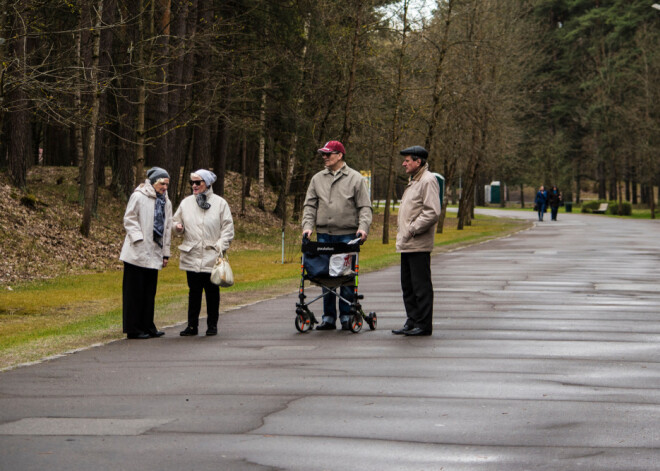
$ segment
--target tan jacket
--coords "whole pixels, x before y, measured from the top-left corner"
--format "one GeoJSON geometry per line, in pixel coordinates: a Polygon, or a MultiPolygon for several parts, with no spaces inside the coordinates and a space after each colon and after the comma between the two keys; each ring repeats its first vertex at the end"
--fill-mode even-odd
{"type": "Polygon", "coordinates": [[[176,232],[184,236],[183,243],[179,245],[180,253],[180,261],[179,266],[181,270],[196,272],[211,273],[216,260],[221,253],[227,250],[234,237],[234,229],[233,220],[229,206],[225,199],[213,193],[212,188],[208,188],[207,201],[211,206],[207,211],[198,206],[195,195],[190,195],[182,201],[173,218],[173,226],[176,232]],[[180,232],[176,230],[177,224],[182,224],[184,229],[180,232]]]}
{"type": "Polygon", "coordinates": [[[439,194],[439,185],[434,175],[428,170],[428,163],[416,173],[410,180],[405,190],[400,203],[398,214],[398,225],[396,245],[397,252],[431,252],[434,247],[435,228],[441,212],[439,194]]]}
{"type": "Polygon", "coordinates": [[[154,242],[153,237],[154,212],[156,199],[156,191],[147,179],[135,189],[128,202],[124,217],[124,227],[127,232],[120,256],[120,260],[143,268],[162,269],[164,257],[170,257],[170,248],[172,224],[172,204],[166,194],[164,233],[163,233],[162,248],[154,242]]]}
{"type": "Polygon", "coordinates": [[[308,188],[304,205],[302,221],[302,231],[316,229],[317,233],[324,233],[334,235],[340,235],[355,234],[357,230],[361,230],[368,234],[369,228],[372,221],[372,210],[370,197],[366,183],[360,173],[345,165],[334,175],[330,170],[326,169],[314,175],[308,188]]]}

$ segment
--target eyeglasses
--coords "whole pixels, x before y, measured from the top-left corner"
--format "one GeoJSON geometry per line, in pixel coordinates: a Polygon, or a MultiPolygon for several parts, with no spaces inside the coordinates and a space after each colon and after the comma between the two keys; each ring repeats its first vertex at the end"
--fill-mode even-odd
{"type": "Polygon", "coordinates": [[[329,153],[320,153],[321,156],[329,157],[330,155],[334,155],[339,153],[337,152],[333,152],[329,153]]]}
{"type": "Polygon", "coordinates": [[[200,186],[203,182],[203,180],[190,180],[189,182],[191,186],[200,186]]]}

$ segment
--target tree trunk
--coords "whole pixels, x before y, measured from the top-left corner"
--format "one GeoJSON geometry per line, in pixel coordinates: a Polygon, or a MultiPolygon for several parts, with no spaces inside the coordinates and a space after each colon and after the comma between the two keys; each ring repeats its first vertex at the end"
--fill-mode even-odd
{"type": "MultiPolygon", "coordinates": [[[[171,0],[157,0],[146,3],[151,7],[149,19],[150,23],[149,39],[154,40],[154,44],[151,48],[150,60],[142,66],[151,66],[152,61],[155,62],[153,69],[156,75],[155,79],[156,87],[149,95],[150,99],[154,104],[145,109],[145,116],[150,128],[148,139],[150,144],[145,150],[145,163],[151,166],[155,165],[163,167],[169,172],[172,170],[168,168],[168,156],[170,135],[166,132],[165,124],[170,116],[169,104],[168,67],[167,59],[169,55],[170,29],[171,23],[171,0]]],[[[148,39],[142,36],[143,41],[148,39]]]]}
{"type": "Polygon", "coordinates": [[[409,0],[404,0],[403,5],[403,16],[402,35],[400,53],[398,58],[397,81],[395,92],[394,114],[393,114],[391,134],[391,144],[388,163],[388,167],[383,226],[382,243],[389,244],[390,216],[390,202],[394,192],[394,178],[395,174],[394,167],[395,152],[398,155],[397,151],[399,134],[399,117],[400,105],[403,92],[403,79],[406,42],[408,25],[407,18],[409,0]]]}
{"type": "MultiPolygon", "coordinates": [[[[6,143],[7,139],[5,125],[5,109],[6,99],[4,87],[4,82],[6,70],[3,70],[0,74],[0,169],[4,166],[7,153],[6,143]]],[[[4,32],[8,30],[8,25],[10,21],[7,4],[8,0],[0,0],[0,31],[4,32]]],[[[0,44],[0,64],[5,64],[7,61],[7,41],[2,41],[0,44]]]]}
{"type": "Polygon", "coordinates": [[[472,135],[472,147],[464,181],[464,186],[459,203],[457,230],[461,230],[466,226],[471,225],[471,220],[474,206],[475,192],[479,166],[485,152],[488,121],[488,110],[483,110],[483,119],[479,129],[476,122],[473,126],[472,135]]]}
{"type": "MultiPolygon", "coordinates": [[[[8,162],[9,175],[12,183],[18,188],[25,189],[27,185],[27,170],[29,165],[31,153],[31,137],[30,114],[27,104],[27,95],[22,87],[14,85],[8,94],[5,106],[11,110],[7,115],[9,131],[8,162]]],[[[13,39],[10,44],[11,52],[16,63],[10,66],[17,75],[25,75],[27,64],[28,35],[23,22],[24,18],[17,17],[14,22],[13,31],[19,39],[13,39]]]]}
{"type": "Polygon", "coordinates": [[[91,223],[94,201],[94,194],[95,190],[94,179],[94,162],[96,139],[96,134],[99,116],[101,94],[98,69],[100,52],[103,5],[104,0],[98,0],[95,25],[92,32],[93,42],[92,60],[89,74],[91,86],[91,93],[92,99],[90,120],[88,133],[87,152],[85,165],[84,196],[84,201],[83,216],[80,231],[83,236],[88,237],[90,233],[91,223]]]}
{"type": "Polygon", "coordinates": [[[477,171],[479,166],[479,161],[476,150],[473,150],[466,171],[466,175],[464,182],[463,190],[460,196],[459,203],[457,229],[462,230],[466,225],[470,225],[469,221],[471,213],[471,205],[474,198],[475,187],[477,175],[477,171]]]}
{"type": "Polygon", "coordinates": [[[650,192],[649,204],[651,216],[651,219],[655,219],[655,210],[656,206],[655,201],[655,189],[653,185],[652,184],[649,188],[650,192]]]}
{"type": "MultiPolygon", "coordinates": [[[[99,93],[101,97],[98,102],[99,108],[99,114],[97,118],[97,123],[104,123],[108,122],[107,116],[108,112],[108,103],[105,97],[105,90],[107,86],[113,79],[108,72],[111,68],[111,56],[113,47],[114,35],[113,31],[108,28],[102,30],[100,34],[100,44],[104,48],[99,50],[99,56],[97,69],[99,74],[97,78],[99,85],[99,93]]],[[[109,156],[114,150],[109,144],[112,136],[106,130],[104,125],[98,127],[96,139],[98,143],[95,147],[94,189],[93,200],[93,213],[96,214],[98,207],[98,194],[99,188],[106,186],[106,180],[105,169],[107,165],[109,156]]],[[[116,0],[104,0],[102,15],[100,25],[113,25],[115,22],[116,0]]]]}
{"type": "MultiPolygon", "coordinates": [[[[349,76],[346,93],[346,101],[344,111],[344,121],[340,140],[344,145],[348,145],[352,129],[351,116],[351,109],[355,87],[357,64],[359,45],[360,30],[362,26],[363,0],[356,0],[356,17],[353,37],[351,61],[349,76]]],[[[309,19],[308,17],[305,27],[307,32],[309,26],[309,19]]]]}
{"type": "Polygon", "coordinates": [[[437,58],[432,98],[432,107],[425,142],[425,147],[430,154],[432,148],[435,130],[441,111],[441,103],[440,101],[442,88],[441,81],[444,61],[448,49],[449,41],[449,34],[451,22],[451,17],[454,0],[448,0],[445,5],[446,9],[446,16],[444,24],[444,30],[442,40],[439,49],[439,53],[437,58]]]}
{"type": "Polygon", "coordinates": [[[637,178],[636,167],[632,166],[630,171],[631,173],[631,197],[632,195],[631,201],[633,205],[637,205],[638,203],[638,183],[637,178]]]}
{"type": "Polygon", "coordinates": [[[265,152],[266,130],[266,114],[267,96],[266,91],[267,86],[262,91],[260,114],[259,146],[258,177],[259,192],[258,195],[258,208],[265,212],[265,152]]]}
{"type": "Polygon", "coordinates": [[[445,184],[444,193],[442,196],[442,201],[441,212],[437,226],[436,231],[437,234],[443,233],[444,224],[446,217],[446,212],[448,204],[448,193],[447,188],[451,181],[453,181],[456,172],[457,162],[456,158],[452,158],[449,162],[447,162],[443,171],[445,180],[445,184]]]}
{"type": "Polygon", "coordinates": [[[8,114],[9,130],[9,144],[8,153],[9,173],[12,184],[21,189],[25,189],[27,185],[27,174],[28,164],[31,154],[31,139],[30,114],[25,103],[28,97],[20,87],[16,87],[9,95],[7,100],[12,106],[15,109],[8,114]]]}
{"type": "Polygon", "coordinates": [[[305,65],[307,61],[307,42],[309,38],[309,32],[311,19],[308,14],[305,19],[303,34],[304,45],[301,53],[300,66],[299,68],[300,80],[296,89],[297,97],[295,98],[294,119],[294,132],[285,163],[284,170],[284,180],[278,197],[278,201],[274,212],[282,218],[282,227],[284,231],[286,225],[287,213],[287,198],[289,194],[294,172],[297,162],[297,147],[299,135],[299,118],[302,113],[302,109],[304,104],[304,89],[306,82],[305,65]]]}
{"type": "Polygon", "coordinates": [[[247,170],[247,134],[245,130],[242,131],[241,148],[241,214],[243,217],[246,213],[247,184],[247,180],[246,176],[247,170]]]}
{"type": "Polygon", "coordinates": [[[576,166],[576,178],[575,176],[576,184],[576,197],[575,202],[576,204],[580,204],[581,198],[581,165],[580,161],[577,161],[576,166]]]}
{"type": "Polygon", "coordinates": [[[191,33],[188,28],[188,20],[190,9],[194,9],[195,1],[186,1],[184,2],[175,2],[174,31],[169,41],[171,48],[174,52],[174,56],[170,58],[168,82],[162,86],[168,88],[167,101],[167,115],[169,123],[167,127],[167,152],[163,163],[170,176],[170,186],[168,190],[170,196],[173,200],[173,205],[178,207],[179,183],[181,172],[181,166],[184,164],[188,149],[186,136],[187,130],[183,125],[184,119],[181,112],[185,107],[187,87],[183,86],[190,82],[183,77],[193,69],[187,62],[192,59],[191,53],[185,52],[184,38],[191,33]]]}
{"type": "Polygon", "coordinates": [[[187,183],[188,177],[193,171],[199,168],[194,165],[195,142],[197,138],[195,132],[190,132],[190,135],[186,143],[186,150],[184,154],[183,169],[181,184],[178,189],[175,200],[177,204],[173,204],[174,207],[178,207],[179,203],[186,197],[188,192],[191,190],[187,183]]]}
{"type": "Polygon", "coordinates": [[[139,37],[138,38],[137,63],[141,66],[137,96],[136,145],[135,170],[135,184],[137,185],[145,176],[146,142],[146,123],[147,77],[145,60],[146,58],[145,43],[146,27],[144,20],[144,0],[139,0],[140,4],[138,20],[139,37]]]}
{"type": "Polygon", "coordinates": [[[226,166],[229,137],[229,124],[225,116],[220,116],[218,123],[218,128],[216,140],[216,151],[214,156],[213,167],[214,171],[218,177],[213,186],[215,193],[221,196],[224,196],[225,190],[225,184],[226,166]]]}

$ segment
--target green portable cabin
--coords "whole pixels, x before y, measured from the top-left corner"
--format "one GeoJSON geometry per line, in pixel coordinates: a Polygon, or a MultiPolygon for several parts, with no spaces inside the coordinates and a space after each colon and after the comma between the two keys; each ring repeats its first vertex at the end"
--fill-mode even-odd
{"type": "Polygon", "coordinates": [[[441,175],[438,173],[433,172],[432,174],[433,174],[438,182],[439,186],[439,197],[441,206],[442,207],[445,190],[445,178],[441,175]]]}
{"type": "Polygon", "coordinates": [[[485,189],[485,193],[486,198],[485,199],[486,203],[493,203],[498,204],[502,202],[501,197],[502,199],[501,184],[499,181],[492,181],[490,185],[486,185],[485,189]]]}

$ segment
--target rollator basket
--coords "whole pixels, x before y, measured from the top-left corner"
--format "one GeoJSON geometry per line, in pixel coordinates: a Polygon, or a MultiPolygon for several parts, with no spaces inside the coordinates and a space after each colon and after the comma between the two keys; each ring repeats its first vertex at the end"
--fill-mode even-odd
{"type": "Polygon", "coordinates": [[[351,243],[328,243],[314,242],[305,237],[301,249],[301,278],[299,294],[299,301],[296,305],[296,313],[295,326],[299,332],[311,331],[318,322],[309,306],[316,301],[326,296],[334,296],[350,305],[350,317],[349,326],[351,331],[355,333],[360,331],[365,320],[368,324],[371,330],[375,330],[377,322],[376,313],[372,312],[365,316],[359,301],[364,297],[358,294],[358,281],[360,244],[357,239],[351,243]],[[306,303],[305,281],[322,288],[322,294],[306,303]],[[349,286],[353,287],[352,299],[345,299],[334,290],[344,286],[349,286]]]}

